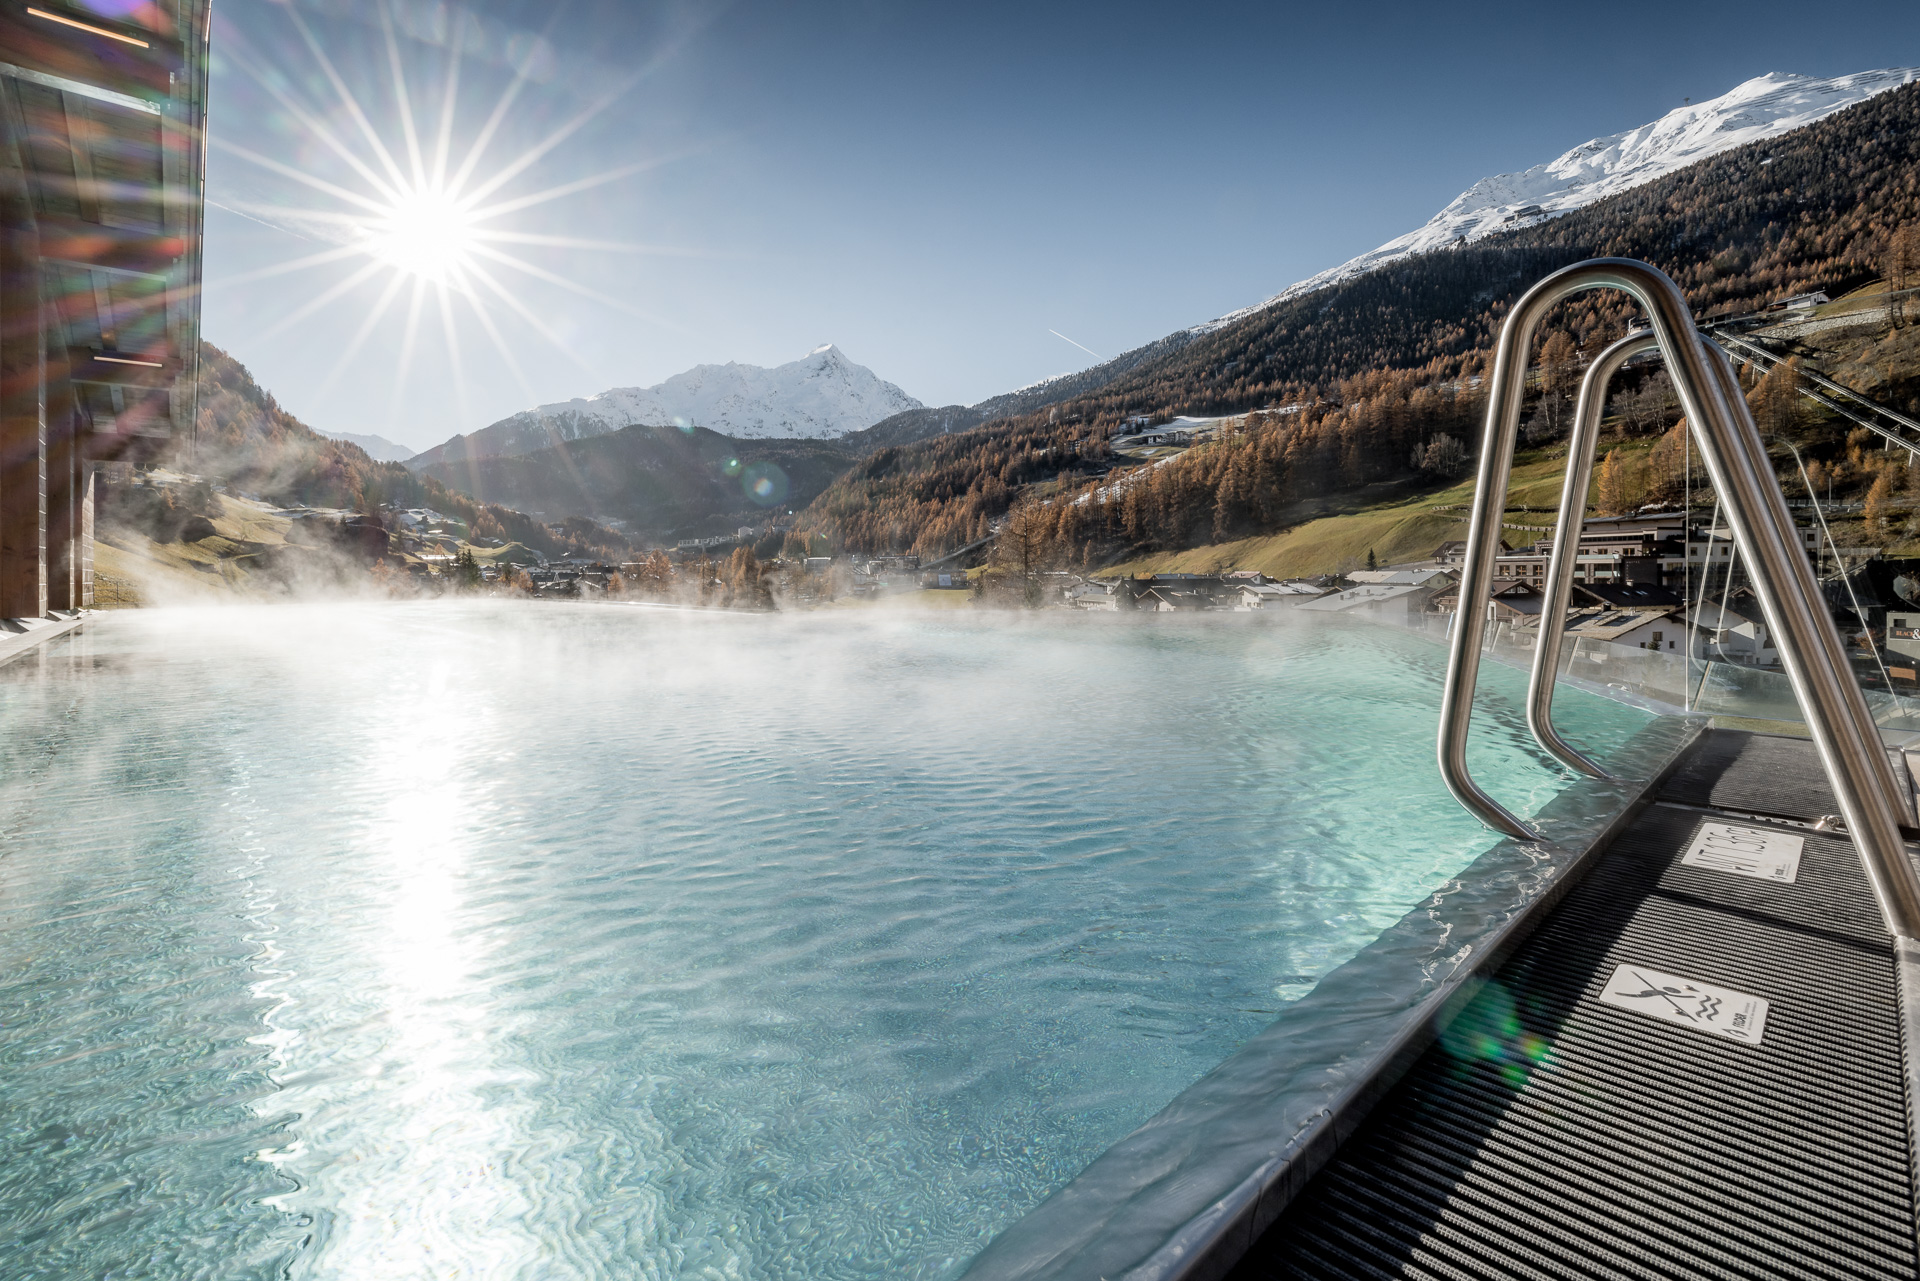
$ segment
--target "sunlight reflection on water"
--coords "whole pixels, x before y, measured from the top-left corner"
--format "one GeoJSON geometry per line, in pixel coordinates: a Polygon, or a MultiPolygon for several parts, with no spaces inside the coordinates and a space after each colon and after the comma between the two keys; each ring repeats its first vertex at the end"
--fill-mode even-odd
{"type": "MultiPolygon", "coordinates": [[[[1378,628],[1251,619],[732,617],[484,603],[122,614],[45,660],[0,670],[0,809],[10,853],[0,864],[0,1247],[40,1275],[387,1277],[932,1277],[954,1275],[985,1241],[1255,1032],[1492,840],[1453,806],[1430,764],[1442,650],[1378,628]]],[[[1518,675],[1492,669],[1473,751],[1477,775],[1524,812],[1565,786],[1525,739],[1518,675]]],[[[1604,754],[1645,722],[1644,713],[1563,691],[1563,723],[1604,754]]]]}

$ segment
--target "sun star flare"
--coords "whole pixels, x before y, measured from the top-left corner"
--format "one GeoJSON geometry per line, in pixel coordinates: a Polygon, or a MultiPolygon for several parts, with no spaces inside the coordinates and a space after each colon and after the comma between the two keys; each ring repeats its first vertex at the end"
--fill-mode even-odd
{"type": "MultiPolygon", "coordinates": [[[[550,251],[663,253],[658,247],[543,233],[502,221],[524,211],[642,172],[657,161],[640,160],[519,194],[505,189],[616,101],[638,78],[637,74],[601,94],[508,159],[486,160],[528,79],[523,65],[464,147],[457,149],[460,41],[448,49],[436,124],[425,136],[417,127],[406,62],[390,23],[385,31],[391,94],[402,138],[392,145],[297,11],[286,13],[336,100],[335,113],[354,127],[336,132],[323,106],[306,101],[288,86],[289,76],[243,44],[230,47],[229,58],[277,101],[305,139],[346,167],[332,175],[213,136],[210,145],[322,198],[319,205],[233,201],[234,211],[333,246],[211,285],[215,288],[360,260],[349,274],[295,304],[262,332],[275,336],[370,285],[379,288],[360,327],[323,383],[323,394],[336,386],[410,282],[388,416],[393,417],[421,336],[423,316],[437,311],[447,356],[457,372],[465,361],[455,314],[465,309],[529,396],[534,390],[499,320],[512,316],[584,368],[587,363],[520,294],[496,277],[501,268],[661,325],[666,321],[501,246],[510,244],[550,251]]],[[[455,378],[456,394],[464,396],[465,381],[455,378]]]]}
{"type": "Polygon", "coordinates": [[[470,256],[477,239],[476,221],[468,210],[447,191],[429,188],[404,193],[384,214],[365,221],[365,252],[397,269],[438,285],[466,274],[472,267],[470,256]]]}

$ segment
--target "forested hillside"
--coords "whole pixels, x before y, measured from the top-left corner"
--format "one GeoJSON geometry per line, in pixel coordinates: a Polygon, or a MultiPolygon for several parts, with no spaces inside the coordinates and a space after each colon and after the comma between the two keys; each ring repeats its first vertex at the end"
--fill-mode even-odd
{"type": "MultiPolygon", "coordinates": [[[[937,554],[979,537],[1036,481],[1052,481],[1054,543],[1078,560],[1267,531],[1296,520],[1305,506],[1449,466],[1447,439],[1471,441],[1485,403],[1477,387],[1496,328],[1519,293],[1549,271],[1587,257],[1614,255],[1650,260],[1675,278],[1703,316],[1730,314],[1813,288],[1836,294],[1875,278],[1890,235],[1920,216],[1920,85],[1880,96],[1774,141],[1738,149],[1552,221],[1404,262],[1279,305],[1180,344],[1102,387],[965,432],[879,451],[828,488],[804,515],[803,526],[856,551],[906,550],[937,554]],[[1103,468],[1113,428],[1133,414],[1252,415],[1224,438],[1120,483],[1081,483],[1080,471],[1103,468]]],[[[1586,295],[1563,306],[1547,325],[1574,360],[1623,332],[1632,310],[1619,295],[1586,295]]],[[[1892,401],[1912,403],[1916,387],[1910,381],[1883,389],[1892,401]]]]}
{"type": "Polygon", "coordinates": [[[956,432],[993,421],[1022,415],[1074,398],[1092,394],[1136,370],[1156,365],[1194,340],[1194,332],[1182,330],[1083,370],[1055,377],[969,406],[926,407],[896,414],[860,432],[850,433],[840,441],[859,455],[890,445],[901,445],[956,432]]]}
{"type": "Polygon", "coordinates": [[[431,478],[416,476],[400,463],[374,461],[358,446],[318,435],[278,404],[235,359],[210,343],[203,343],[195,440],[174,439],[161,462],[221,482],[233,490],[284,504],[303,504],[373,513],[383,504],[399,507],[426,506],[467,521],[474,537],[517,541],[551,555],[599,549],[605,534],[582,527],[561,536],[519,511],[478,501],[431,478]]]}
{"type": "Polygon", "coordinates": [[[637,425],[519,455],[440,461],[421,468],[417,474],[490,503],[558,518],[563,513],[621,519],[649,538],[727,532],[811,501],[858,456],[837,440],[739,440],[702,428],[637,425]]]}

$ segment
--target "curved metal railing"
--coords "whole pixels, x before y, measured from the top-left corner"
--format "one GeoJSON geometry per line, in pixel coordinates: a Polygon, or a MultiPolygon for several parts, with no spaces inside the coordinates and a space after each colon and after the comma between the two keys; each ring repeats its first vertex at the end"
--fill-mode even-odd
{"type": "Polygon", "coordinates": [[[1899,795],[1890,764],[1794,528],[1762,443],[1726,357],[1700,340],[1684,296],[1667,276],[1647,264],[1629,259],[1595,259],[1560,270],[1535,285],[1513,308],[1498,339],[1441,711],[1437,756],[1443,780],[1461,804],[1488,826],[1519,839],[1538,839],[1537,833],[1475,783],[1466,764],[1466,745],[1533,334],[1547,311],[1574,293],[1617,288],[1635,298],[1650,320],[1650,334],[1632,336],[1604,352],[1583,383],[1553,552],[1539,644],[1553,652],[1537,653],[1528,702],[1529,723],[1545,749],[1580,772],[1605,777],[1604,770],[1563,740],[1551,725],[1551,691],[1591,467],[1608,382],[1624,360],[1651,344],[1662,352],[1711,481],[1722,500],[1739,552],[1750,567],[1756,596],[1891,934],[1920,940],[1920,879],[1907,859],[1899,824],[1899,795]]]}
{"type": "Polygon", "coordinates": [[[1527,713],[1529,728],[1544,749],[1574,770],[1602,780],[1611,777],[1606,770],[1563,739],[1552,722],[1552,702],[1594,459],[1612,378],[1629,359],[1658,346],[1652,331],[1634,333],[1608,347],[1596,358],[1582,382],[1569,443],[1566,473],[1546,575],[1545,598],[1529,683],[1527,713]]]}

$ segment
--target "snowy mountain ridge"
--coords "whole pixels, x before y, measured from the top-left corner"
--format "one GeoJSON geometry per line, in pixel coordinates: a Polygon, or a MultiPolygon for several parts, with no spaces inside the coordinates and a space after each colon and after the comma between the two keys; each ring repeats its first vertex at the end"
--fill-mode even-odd
{"type": "Polygon", "coordinates": [[[353,444],[359,447],[374,461],[386,461],[403,462],[413,457],[413,450],[378,435],[367,435],[315,428],[316,433],[326,438],[353,444]]]}
{"type": "Polygon", "coordinates": [[[922,408],[921,402],[852,361],[830,342],[814,349],[804,358],[771,368],[737,363],[698,365],[653,386],[612,388],[592,397],[552,403],[525,410],[468,435],[457,436],[406,461],[417,470],[454,457],[471,458],[526,454],[558,443],[605,434],[636,424],[706,428],[738,438],[835,438],[865,428],[904,410],[922,408]]]}
{"type": "Polygon", "coordinates": [[[1420,228],[1288,288],[1258,304],[1235,311],[1186,331],[1195,335],[1208,333],[1281,303],[1422,252],[1478,240],[1497,232],[1539,222],[1642,184],[1729,149],[1784,134],[1878,94],[1920,80],[1920,68],[1892,68],[1821,79],[1787,73],[1769,73],[1744,82],[1720,97],[1675,109],[1652,123],[1578,145],[1554,160],[1520,172],[1490,176],[1468,188],[1420,228]]]}

